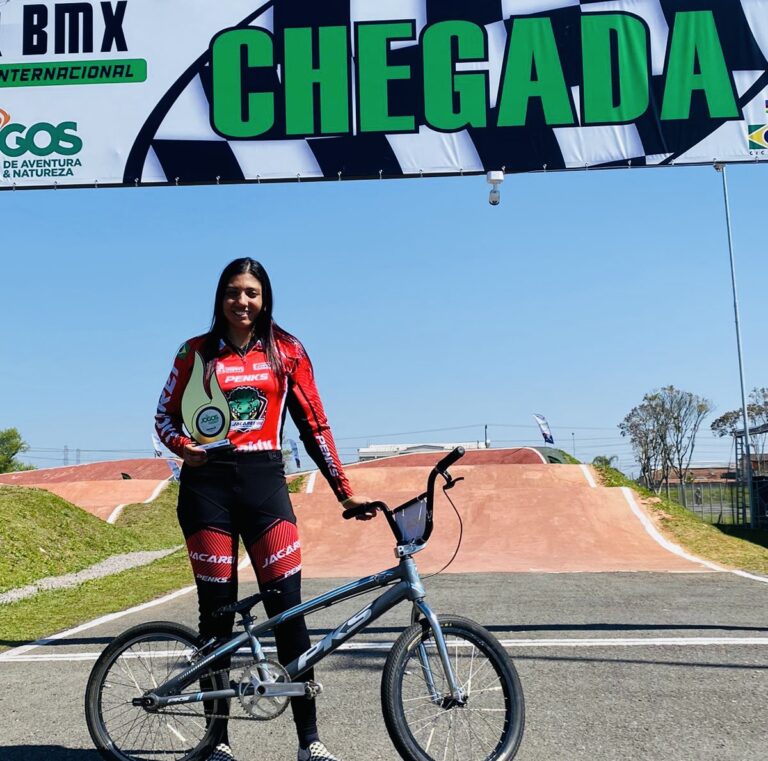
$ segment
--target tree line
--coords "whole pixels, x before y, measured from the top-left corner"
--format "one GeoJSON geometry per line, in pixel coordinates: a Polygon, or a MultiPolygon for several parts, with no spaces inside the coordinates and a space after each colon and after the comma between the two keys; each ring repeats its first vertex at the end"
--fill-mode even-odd
{"type": "MultiPolygon", "coordinates": [[[[648,488],[658,493],[674,479],[682,485],[687,481],[695,448],[697,434],[704,420],[714,409],[711,400],[669,385],[645,394],[641,403],[632,409],[618,426],[622,436],[627,437],[640,468],[640,481],[648,488]]],[[[765,452],[766,434],[752,431],[768,424],[768,389],[755,387],[749,395],[747,410],[752,450],[760,468],[765,452]]],[[[743,428],[742,409],[738,408],[725,413],[712,422],[710,428],[717,437],[731,436],[743,428]]]]}
{"type": "Polygon", "coordinates": [[[19,432],[16,428],[0,429],[0,473],[4,473],[25,470],[33,469],[33,466],[26,465],[18,460],[18,455],[26,451],[29,447],[23,440],[19,432]]]}

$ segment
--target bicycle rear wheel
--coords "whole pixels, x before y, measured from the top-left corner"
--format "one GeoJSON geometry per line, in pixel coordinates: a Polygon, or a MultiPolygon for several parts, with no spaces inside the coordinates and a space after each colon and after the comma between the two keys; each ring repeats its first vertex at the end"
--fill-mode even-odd
{"type": "MultiPolygon", "coordinates": [[[[133,627],[117,637],[105,650],[94,665],[86,687],[85,708],[87,724],[92,740],[103,757],[111,761],[195,761],[205,758],[222,736],[226,720],[212,717],[207,714],[223,714],[226,709],[224,700],[190,703],[168,707],[154,712],[132,704],[132,700],[176,676],[191,665],[190,657],[198,645],[199,637],[192,629],[172,622],[151,622],[133,627]]],[[[225,689],[225,676],[207,673],[200,678],[212,689],[225,689]]]]}
{"type": "Polygon", "coordinates": [[[426,621],[420,621],[403,632],[390,652],[385,665],[382,681],[382,701],[385,723],[395,747],[405,761],[509,761],[516,753],[522,738],[524,723],[524,703],[522,689],[514,666],[497,640],[478,624],[459,616],[439,617],[454,674],[467,699],[459,705],[452,698],[431,629],[426,621]]]}

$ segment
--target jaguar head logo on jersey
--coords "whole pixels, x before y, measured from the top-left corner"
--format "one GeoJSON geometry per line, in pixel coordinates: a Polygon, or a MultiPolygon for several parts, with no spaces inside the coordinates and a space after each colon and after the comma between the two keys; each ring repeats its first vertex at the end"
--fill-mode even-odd
{"type": "Polygon", "coordinates": [[[196,351],[192,373],[182,396],[181,408],[184,424],[193,439],[204,447],[225,442],[230,428],[231,418],[230,408],[214,373],[210,377],[208,390],[205,381],[205,366],[201,356],[196,351]]]}
{"type": "Polygon", "coordinates": [[[266,396],[261,390],[246,386],[242,386],[234,389],[227,394],[230,409],[233,420],[232,429],[242,431],[259,430],[263,427],[268,403],[266,396]]]}

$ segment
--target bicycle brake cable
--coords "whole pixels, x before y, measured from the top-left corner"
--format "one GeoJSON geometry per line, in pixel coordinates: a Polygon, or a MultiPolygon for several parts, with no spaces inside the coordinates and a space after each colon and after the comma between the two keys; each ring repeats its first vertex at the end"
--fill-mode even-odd
{"type": "Polygon", "coordinates": [[[446,487],[443,487],[443,492],[447,500],[448,500],[457,516],[459,523],[459,536],[456,548],[451,558],[441,569],[437,571],[422,577],[422,581],[438,575],[445,571],[454,561],[458,554],[462,542],[463,534],[463,522],[459,512],[450,496],[448,495],[446,487]]]}

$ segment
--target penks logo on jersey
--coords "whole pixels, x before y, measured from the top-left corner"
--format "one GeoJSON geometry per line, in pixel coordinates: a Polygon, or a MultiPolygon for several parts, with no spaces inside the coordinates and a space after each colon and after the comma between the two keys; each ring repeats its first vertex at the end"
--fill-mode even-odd
{"type": "MultiPolygon", "coordinates": [[[[768,88],[768,0],[310,0],[210,2],[206,0],[129,0],[8,3],[0,17],[0,108],[23,116],[22,125],[50,125],[35,136],[19,133],[10,147],[31,146],[38,151],[70,150],[76,135],[82,166],[68,176],[2,174],[2,187],[98,184],[130,185],[371,178],[640,166],[758,161],[763,159],[768,88]]],[[[15,160],[0,137],[0,158],[9,173],[15,160]]]]}

